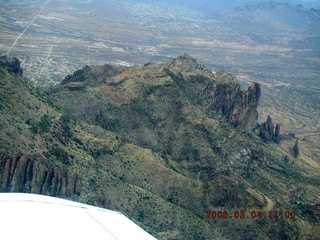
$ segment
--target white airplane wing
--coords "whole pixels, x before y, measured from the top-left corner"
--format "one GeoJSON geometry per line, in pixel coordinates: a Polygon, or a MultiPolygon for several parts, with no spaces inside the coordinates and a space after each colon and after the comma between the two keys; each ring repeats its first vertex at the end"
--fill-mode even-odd
{"type": "Polygon", "coordinates": [[[74,240],[79,239],[102,240],[126,240],[131,239],[144,240],[152,240],[156,239],[125,216],[119,212],[104,209],[66,200],[41,195],[17,193],[0,193],[0,239],[7,240],[24,239],[41,240],[46,239],[59,240],[70,239],[74,240]]]}

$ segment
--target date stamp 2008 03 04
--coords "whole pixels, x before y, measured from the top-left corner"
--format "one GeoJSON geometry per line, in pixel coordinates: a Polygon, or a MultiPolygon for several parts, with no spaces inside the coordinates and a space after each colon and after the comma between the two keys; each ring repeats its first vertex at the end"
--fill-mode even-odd
{"type": "Polygon", "coordinates": [[[205,214],[206,214],[205,218],[209,220],[210,219],[258,219],[267,218],[271,220],[274,219],[294,219],[296,216],[295,211],[291,210],[279,211],[270,211],[266,212],[258,210],[247,210],[249,211],[241,210],[228,211],[226,210],[206,210],[205,214]]]}

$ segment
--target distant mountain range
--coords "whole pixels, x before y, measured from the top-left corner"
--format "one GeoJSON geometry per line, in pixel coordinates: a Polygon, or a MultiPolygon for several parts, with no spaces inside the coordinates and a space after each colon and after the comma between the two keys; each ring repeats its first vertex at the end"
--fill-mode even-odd
{"type": "Polygon", "coordinates": [[[206,0],[171,0],[173,1],[165,0],[153,0],[149,1],[144,0],[140,0],[135,2],[144,2],[148,3],[152,2],[157,3],[164,3],[177,4],[195,8],[196,9],[204,11],[213,10],[221,10],[234,8],[238,7],[242,7],[247,4],[256,3],[276,2],[277,3],[287,3],[293,6],[301,4],[302,5],[307,8],[320,8],[320,4],[319,1],[315,0],[271,0],[273,1],[267,0],[212,0],[214,1],[206,0]]]}
{"type": "MultiPolygon", "coordinates": [[[[267,2],[257,3],[249,3],[243,7],[236,8],[236,9],[223,12],[222,17],[228,25],[228,27],[232,27],[236,31],[241,33],[250,32],[263,35],[266,37],[271,37],[289,36],[293,34],[298,35],[305,31],[305,37],[309,37],[320,38],[320,10],[306,8],[301,5],[291,6],[285,3],[279,3],[272,1],[267,2]]],[[[272,45],[277,45],[275,41],[268,43],[272,45]]],[[[310,45],[306,45],[306,47],[310,47],[310,45]]],[[[265,43],[263,42],[259,44],[265,43]]]]}

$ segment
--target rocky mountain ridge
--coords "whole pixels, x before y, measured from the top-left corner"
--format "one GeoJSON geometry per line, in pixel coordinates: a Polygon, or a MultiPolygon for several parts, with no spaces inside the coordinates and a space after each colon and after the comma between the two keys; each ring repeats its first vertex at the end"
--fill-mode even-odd
{"type": "MultiPolygon", "coordinates": [[[[168,82],[173,82],[190,96],[197,104],[206,105],[204,110],[208,116],[213,116],[217,117],[220,115],[225,116],[230,124],[240,130],[248,128],[249,129],[254,127],[258,116],[257,111],[258,104],[261,93],[261,89],[259,83],[254,83],[248,88],[244,90],[240,90],[240,85],[235,81],[235,77],[229,73],[224,71],[220,71],[214,74],[211,70],[207,68],[201,63],[192,58],[190,55],[184,54],[168,63],[161,65],[161,69],[157,69],[158,75],[154,77],[150,75],[148,80],[156,81],[162,78],[167,78],[168,82]]],[[[87,86],[96,86],[107,82],[109,78],[116,79],[114,83],[110,83],[110,85],[124,84],[128,79],[117,80],[118,76],[125,75],[135,74],[135,68],[131,68],[115,67],[107,65],[104,67],[91,67],[87,66],[84,68],[67,77],[61,84],[66,86],[70,89],[75,89],[87,86]],[[90,76],[96,80],[84,82],[90,76]]],[[[144,66],[143,69],[154,69],[154,66],[144,66]]],[[[146,89],[137,89],[140,91],[146,89]]]]}
{"type": "Polygon", "coordinates": [[[231,74],[224,71],[215,73],[188,55],[183,55],[167,63],[127,68],[107,65],[83,68],[65,79],[61,85],[45,89],[33,85],[11,71],[4,64],[0,65],[0,122],[0,190],[40,193],[67,198],[120,211],[141,224],[148,231],[160,239],[186,239],[190,238],[211,239],[214,233],[215,239],[256,238],[268,239],[297,237],[312,238],[319,220],[316,214],[318,208],[317,201],[318,179],[312,175],[306,175],[303,168],[286,151],[272,141],[266,143],[250,129],[254,124],[261,86],[254,84],[246,90],[242,90],[231,74]],[[266,212],[272,210],[295,209],[297,220],[279,219],[272,221],[266,217],[259,219],[206,219],[206,210],[224,209],[231,214],[238,209],[266,212]]]}

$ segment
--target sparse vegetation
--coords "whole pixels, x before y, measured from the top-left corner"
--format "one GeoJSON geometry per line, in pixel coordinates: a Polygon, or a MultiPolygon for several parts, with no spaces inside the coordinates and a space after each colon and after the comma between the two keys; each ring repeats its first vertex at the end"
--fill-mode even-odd
{"type": "MultiPolygon", "coordinates": [[[[288,21],[284,32],[280,21],[273,16],[279,10],[287,12],[286,16],[310,16],[307,8],[298,13],[289,5],[275,4],[271,13],[267,7],[249,6],[252,12],[242,9],[225,12],[217,20],[180,6],[145,4],[129,1],[119,7],[118,1],[108,1],[107,7],[99,1],[60,4],[60,0],[52,2],[50,14],[38,16],[35,22],[10,51],[22,59],[26,77],[44,85],[56,84],[76,69],[83,68],[65,79],[61,85],[44,89],[26,81],[1,65],[0,72],[0,191],[34,192],[69,198],[123,212],[160,239],[315,239],[319,230],[319,174],[320,168],[319,135],[319,73],[316,41],[318,36],[310,38],[309,25],[302,28],[288,21]],[[227,124],[225,111],[234,107],[233,96],[214,103],[211,94],[215,86],[207,83],[218,81],[238,87],[234,76],[225,71],[216,71],[220,67],[235,73],[243,85],[256,80],[262,85],[262,98],[260,102],[260,120],[264,122],[269,114],[281,127],[277,125],[273,141],[264,142],[252,130],[240,131],[227,124]],[[93,64],[115,63],[127,65],[161,61],[186,51],[212,66],[214,71],[199,65],[182,64],[169,69],[168,64],[150,64],[130,68],[108,65],[92,67],[93,64]],[[240,209],[264,212],[262,219],[205,219],[205,210],[225,210],[231,213],[240,209]],[[279,211],[292,210],[296,212],[296,219],[267,219],[269,211],[279,211]],[[261,29],[259,23],[271,27],[251,34],[248,28],[261,29]],[[81,22],[82,31],[72,31],[81,22]],[[79,11],[78,7],[85,7],[89,14],[79,11]],[[245,16],[252,16],[259,20],[252,21],[245,16]],[[64,31],[67,22],[70,31],[64,31]],[[275,21],[265,21],[267,16],[275,21]],[[114,22],[111,32],[109,22],[114,22]],[[68,15],[64,10],[69,6],[68,15]]],[[[4,39],[2,53],[6,53],[25,25],[21,20],[40,6],[42,1],[34,1],[27,7],[28,1],[10,4],[4,4],[0,11],[7,13],[1,16],[9,23],[15,18],[16,26],[5,24],[0,36],[4,39]],[[24,9],[18,16],[13,8],[24,9]]],[[[233,92],[234,88],[220,88],[219,94],[233,92]]]]}
{"type": "MultiPolygon", "coordinates": [[[[161,239],[171,238],[186,239],[191,235],[210,240],[213,231],[220,239],[250,236],[254,238],[274,238],[295,236],[305,234],[307,229],[314,230],[313,224],[319,223],[319,219],[310,211],[316,202],[319,183],[315,170],[306,175],[307,166],[296,163],[296,160],[289,159],[290,149],[285,147],[294,137],[284,137],[280,144],[265,143],[252,131],[239,132],[226,123],[226,119],[221,116],[216,119],[208,116],[201,106],[202,102],[194,102],[189,96],[193,97],[192,89],[180,88],[171,78],[159,73],[163,69],[163,65],[150,65],[127,70],[121,69],[113,76],[107,76],[107,81],[93,82],[92,76],[81,78],[87,85],[87,89],[70,89],[67,83],[43,92],[47,100],[43,101],[42,91],[37,95],[28,94],[34,90],[20,79],[6,74],[2,76],[3,92],[8,88],[15,92],[15,97],[1,103],[7,113],[1,116],[1,126],[5,126],[6,132],[1,133],[1,148],[0,163],[4,164],[3,156],[11,155],[23,159],[21,153],[28,154],[31,163],[36,159],[42,159],[44,165],[33,170],[34,174],[40,171],[39,179],[43,182],[43,189],[36,190],[38,185],[32,182],[33,175],[28,172],[26,180],[19,185],[21,191],[38,191],[55,196],[68,197],[87,203],[121,211],[142,224],[142,226],[161,239]],[[205,210],[222,209],[232,213],[243,208],[246,212],[252,209],[263,212],[265,217],[258,221],[248,219],[241,221],[233,219],[205,220],[205,210]],[[273,210],[282,211],[286,209],[294,209],[298,213],[296,221],[272,221],[267,219],[267,212],[273,210]],[[67,187],[57,188],[50,176],[61,177],[61,182],[67,187]],[[128,79],[116,88],[112,82],[117,80],[119,75],[128,79]],[[307,187],[313,190],[301,193],[296,187],[307,187]],[[111,128],[107,123],[111,119],[118,124],[116,128],[111,128]],[[26,101],[15,101],[25,96],[26,101]],[[86,107],[86,101],[90,101],[90,108],[86,107]],[[304,220],[304,225],[300,225],[300,220],[304,220]],[[54,171],[49,170],[52,163],[54,171]],[[156,78],[150,76],[163,75],[156,78]],[[116,98],[121,93],[122,97],[116,98]],[[139,73],[137,78],[135,72],[139,73]]],[[[4,181],[4,168],[0,168],[0,181],[4,181]]],[[[298,159],[305,159],[304,154],[300,152],[298,159]]],[[[10,190],[10,184],[4,189],[10,190]]],[[[307,231],[309,237],[313,234],[307,231]]]]}

